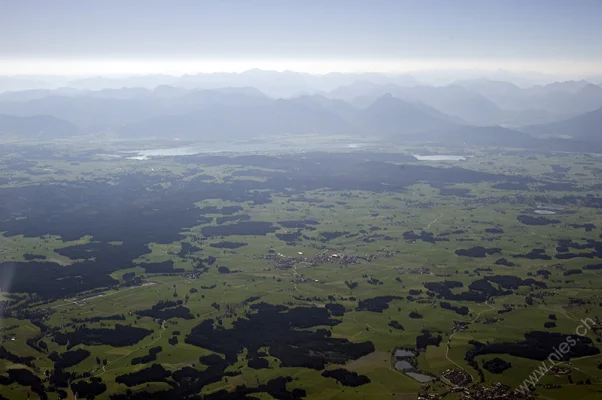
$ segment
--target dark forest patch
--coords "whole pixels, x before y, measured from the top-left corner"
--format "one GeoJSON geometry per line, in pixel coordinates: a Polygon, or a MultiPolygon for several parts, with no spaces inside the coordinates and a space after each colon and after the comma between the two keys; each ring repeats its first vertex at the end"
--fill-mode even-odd
{"type": "Polygon", "coordinates": [[[174,265],[173,261],[169,260],[164,262],[154,263],[141,263],[140,266],[145,269],[146,273],[172,273],[177,272],[173,265],[174,265]]]}
{"type": "Polygon", "coordinates": [[[334,316],[343,316],[345,312],[346,311],[344,306],[340,304],[336,303],[327,303],[325,306],[326,309],[330,311],[330,313],[334,316]]]}
{"type": "Polygon", "coordinates": [[[571,240],[559,240],[558,245],[556,249],[558,253],[554,258],[561,259],[586,258],[602,258],[602,242],[598,242],[592,239],[585,239],[585,243],[578,243],[571,240]],[[578,250],[592,249],[592,251],[588,252],[570,253],[568,249],[580,249],[578,250]]]}
{"type": "Polygon", "coordinates": [[[564,167],[558,164],[555,164],[551,165],[553,172],[558,173],[568,173],[566,172],[570,171],[571,167],[564,167]]]}
{"type": "Polygon", "coordinates": [[[277,233],[275,236],[279,239],[286,242],[294,242],[298,240],[302,237],[302,233],[300,232],[294,232],[290,233],[277,233]]]}
{"type": "Polygon", "coordinates": [[[181,249],[179,253],[178,254],[179,257],[183,258],[190,254],[191,253],[193,253],[201,251],[201,248],[198,247],[186,242],[182,242],[181,245],[181,249]]]}
{"type": "Polygon", "coordinates": [[[220,365],[225,363],[225,361],[223,358],[216,354],[209,354],[211,355],[201,356],[198,361],[207,366],[211,366],[220,365]]]}
{"type": "Polygon", "coordinates": [[[524,279],[515,276],[509,275],[497,275],[493,276],[486,277],[483,279],[499,284],[502,288],[509,289],[517,289],[521,286],[533,286],[538,287],[543,289],[547,288],[546,283],[535,280],[530,278],[524,279]]]}
{"type": "MultiPolygon", "coordinates": [[[[450,288],[445,285],[445,283],[437,282],[428,282],[424,284],[425,288],[430,291],[435,292],[439,298],[443,298],[447,300],[469,301],[480,302],[486,301],[488,297],[487,293],[483,293],[470,287],[470,291],[465,291],[458,294],[453,293],[450,288]]],[[[492,291],[494,289],[491,287],[492,291]]]]}
{"type": "Polygon", "coordinates": [[[87,399],[93,399],[105,392],[107,388],[105,384],[103,383],[101,378],[97,377],[92,377],[88,380],[80,380],[74,383],[70,383],[71,391],[76,394],[78,398],[87,399]]]}
{"type": "Polygon", "coordinates": [[[485,257],[492,254],[501,253],[501,248],[487,248],[480,246],[476,246],[469,249],[457,249],[455,252],[456,255],[461,256],[481,258],[485,257]]]}
{"type": "MultiPolygon", "coordinates": [[[[569,248],[574,249],[578,249],[582,250],[587,249],[595,249],[598,251],[602,251],[602,243],[596,241],[592,239],[585,239],[585,243],[578,243],[574,241],[565,239],[559,239],[558,242],[558,248],[569,249],[569,248]]],[[[568,250],[563,250],[566,251],[568,250]]]]}
{"type": "Polygon", "coordinates": [[[224,241],[222,242],[214,243],[210,244],[210,247],[216,248],[235,249],[245,246],[249,245],[248,244],[244,242],[234,242],[224,241]]]}
{"type": "Polygon", "coordinates": [[[143,369],[139,371],[127,374],[117,376],[115,379],[116,382],[123,384],[129,387],[136,386],[144,383],[153,382],[168,382],[167,379],[171,376],[171,372],[165,369],[159,364],[154,364],[151,366],[143,369]]]}
{"type": "Polygon", "coordinates": [[[511,363],[505,361],[497,357],[496,358],[483,362],[483,368],[490,372],[495,374],[499,374],[512,367],[511,363]]]}
{"type": "Polygon", "coordinates": [[[372,382],[367,376],[357,374],[356,372],[349,371],[342,368],[338,368],[340,369],[328,370],[323,371],[322,376],[328,378],[332,378],[344,386],[355,387],[363,385],[372,382]]]}
{"type": "MultiPolygon", "coordinates": [[[[0,264],[0,276],[12,276],[10,290],[17,293],[36,293],[43,298],[54,298],[64,296],[70,296],[80,292],[97,288],[110,287],[119,283],[107,274],[113,271],[118,266],[100,266],[95,262],[90,261],[79,263],[66,267],[56,263],[31,261],[33,262],[8,262],[0,264]]],[[[2,291],[7,291],[9,287],[1,287],[2,291]]]]}
{"type": "Polygon", "coordinates": [[[590,232],[596,229],[597,229],[596,225],[589,223],[585,224],[569,224],[570,227],[572,227],[576,229],[585,229],[586,232],[590,232]]]}
{"type": "Polygon", "coordinates": [[[31,390],[37,394],[41,400],[47,400],[48,398],[42,383],[41,379],[35,375],[27,369],[21,368],[12,368],[7,371],[8,376],[6,377],[0,375],[0,385],[4,385],[7,386],[13,383],[17,383],[18,385],[31,387],[31,390]]]}
{"type": "Polygon", "coordinates": [[[91,377],[89,381],[83,380],[78,381],[70,384],[71,390],[80,398],[85,399],[94,398],[105,392],[107,388],[105,384],[103,383],[101,378],[97,377],[91,377]]]}
{"type": "Polygon", "coordinates": [[[345,285],[350,289],[354,289],[354,288],[358,287],[359,283],[358,282],[350,281],[345,281],[345,285]]]}
{"type": "Polygon", "coordinates": [[[8,350],[4,346],[0,346],[0,358],[8,361],[12,363],[19,364],[27,365],[27,366],[31,367],[33,366],[32,362],[37,358],[30,356],[20,356],[16,355],[8,350]]]}
{"type": "Polygon", "coordinates": [[[443,339],[441,335],[434,336],[429,330],[424,330],[421,334],[416,337],[416,349],[426,349],[430,345],[438,347],[443,339]]]}
{"type": "Polygon", "coordinates": [[[91,353],[85,349],[76,349],[78,350],[68,351],[60,354],[60,356],[57,352],[49,353],[48,358],[54,362],[54,367],[56,368],[63,369],[71,367],[78,364],[90,356],[91,353]]]}
{"type": "Polygon", "coordinates": [[[399,296],[377,296],[379,297],[370,298],[358,301],[358,306],[355,311],[367,311],[376,312],[380,313],[389,308],[389,304],[388,303],[394,300],[402,300],[403,298],[399,296]]]}
{"type": "Polygon", "coordinates": [[[556,224],[561,222],[560,220],[550,219],[545,217],[539,216],[533,217],[535,216],[522,215],[517,216],[517,220],[526,225],[530,225],[539,226],[545,225],[556,224]]]}
{"type": "Polygon", "coordinates": [[[71,318],[71,321],[75,323],[91,323],[103,321],[123,321],[126,319],[124,314],[119,315],[117,314],[113,314],[115,315],[102,316],[98,316],[86,318],[71,318]]]}
{"type": "Polygon", "coordinates": [[[136,314],[140,316],[153,318],[161,320],[168,320],[174,318],[190,319],[194,319],[194,316],[190,312],[188,308],[181,305],[178,305],[174,307],[164,308],[154,308],[157,306],[154,306],[150,309],[146,310],[142,310],[136,311],[136,314]]]}
{"type": "Polygon", "coordinates": [[[548,260],[552,260],[551,256],[547,255],[545,249],[532,249],[529,253],[523,254],[518,254],[511,256],[514,258],[524,258],[531,259],[548,260]]]}
{"type": "Polygon", "coordinates": [[[122,347],[134,345],[147,336],[154,332],[147,329],[117,324],[114,329],[106,328],[79,328],[74,331],[65,333],[59,332],[54,332],[54,341],[58,344],[63,346],[68,344],[69,349],[79,344],[83,344],[88,346],[103,345],[103,344],[115,347],[122,347]]]}
{"type": "Polygon", "coordinates": [[[387,325],[394,329],[401,330],[405,330],[403,326],[398,321],[394,320],[390,321],[387,325]]]}
{"type": "Polygon", "coordinates": [[[416,311],[411,311],[409,314],[409,318],[414,319],[422,319],[423,317],[423,315],[416,311]]]}
{"type": "Polygon", "coordinates": [[[539,185],[535,187],[535,190],[548,192],[549,191],[568,191],[573,192],[583,190],[571,183],[565,182],[550,182],[552,183],[547,183],[543,185],[539,185]]]}
{"type": "Polygon", "coordinates": [[[403,233],[403,238],[406,240],[411,240],[415,241],[420,240],[430,243],[434,243],[438,240],[434,237],[434,234],[430,232],[422,231],[418,234],[412,231],[408,231],[403,233]]]}
{"type": "Polygon", "coordinates": [[[231,273],[231,270],[227,267],[223,266],[219,266],[218,268],[218,272],[221,274],[227,274],[231,273]]]}
{"type": "Polygon", "coordinates": [[[320,236],[323,238],[322,240],[328,241],[339,237],[344,236],[350,233],[351,232],[346,231],[340,232],[337,231],[333,232],[320,232],[320,236]]]}
{"type": "Polygon", "coordinates": [[[153,347],[148,350],[148,354],[144,356],[132,358],[131,363],[133,365],[141,364],[145,364],[156,360],[157,358],[157,354],[161,352],[163,347],[159,346],[155,346],[157,347],[153,347]]]}
{"type": "Polygon", "coordinates": [[[506,275],[495,275],[486,277],[473,281],[469,286],[469,290],[458,294],[453,293],[450,289],[449,285],[444,282],[430,282],[424,283],[425,288],[436,293],[441,297],[447,300],[466,301],[482,302],[493,296],[502,296],[511,294],[511,291],[503,289],[516,289],[521,286],[534,286],[540,288],[547,288],[547,284],[531,279],[524,279],[517,277],[506,275]],[[490,282],[498,284],[502,289],[496,289],[490,282]]]}
{"type": "Polygon", "coordinates": [[[247,363],[248,367],[255,369],[262,369],[269,368],[269,362],[268,360],[264,358],[258,357],[259,358],[254,358],[250,359],[247,363]]]}
{"type": "Polygon", "coordinates": [[[203,284],[200,288],[204,290],[208,290],[213,289],[216,287],[216,284],[211,284],[213,285],[203,286],[203,284]]]}
{"type": "Polygon", "coordinates": [[[469,314],[469,309],[465,306],[459,307],[451,305],[449,302],[440,302],[440,308],[445,309],[453,311],[460,315],[464,316],[469,314]]]}
{"type": "Polygon", "coordinates": [[[141,247],[124,245],[117,246],[107,243],[94,241],[89,243],[55,249],[55,252],[68,258],[74,260],[85,259],[83,260],[95,259],[102,262],[114,262],[118,260],[122,260],[126,257],[129,257],[127,265],[132,265],[131,260],[138,257],[141,254],[149,252],[148,249],[141,253],[141,247]]]}
{"type": "Polygon", "coordinates": [[[516,264],[513,263],[504,258],[501,258],[495,261],[496,266],[497,265],[501,265],[511,267],[515,266],[516,264]]]}
{"type": "Polygon", "coordinates": [[[303,367],[317,369],[323,369],[327,363],[344,363],[375,351],[371,342],[352,343],[345,339],[330,337],[330,331],[323,329],[312,331],[304,329],[319,326],[333,326],[339,324],[339,320],[331,319],[328,310],[321,308],[298,307],[289,309],[285,306],[259,303],[249,307],[256,312],[234,322],[231,329],[215,328],[213,320],[206,320],[196,326],[186,338],[186,343],[205,348],[218,353],[224,354],[229,365],[235,363],[240,352],[247,348],[249,358],[255,357],[261,347],[269,345],[269,354],[280,359],[282,367],[303,367]]]}
{"type": "Polygon", "coordinates": [[[494,296],[503,296],[512,293],[508,291],[501,290],[493,286],[490,282],[485,279],[479,279],[470,283],[469,287],[470,291],[469,293],[477,293],[482,298],[486,298],[494,296]]]}
{"type": "Polygon", "coordinates": [[[557,355],[556,360],[567,360],[571,358],[600,354],[600,350],[596,347],[592,345],[591,339],[577,335],[569,335],[553,332],[533,331],[524,334],[525,340],[518,342],[506,342],[489,344],[485,344],[475,341],[468,342],[475,347],[471,355],[500,354],[506,354],[518,357],[541,361],[545,360],[553,353],[557,355]],[[564,352],[558,351],[562,343],[565,343],[564,352]]]}
{"type": "Polygon", "coordinates": [[[593,252],[571,253],[564,253],[558,254],[554,257],[557,259],[564,260],[576,258],[590,258],[590,259],[602,257],[602,252],[592,251],[593,252]]]}

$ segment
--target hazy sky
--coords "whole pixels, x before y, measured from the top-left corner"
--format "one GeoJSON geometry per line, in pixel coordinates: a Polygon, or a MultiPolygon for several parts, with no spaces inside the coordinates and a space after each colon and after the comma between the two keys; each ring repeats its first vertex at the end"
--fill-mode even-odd
{"type": "Polygon", "coordinates": [[[229,0],[211,1],[195,0],[147,1],[133,0],[70,1],[60,0],[0,0],[0,73],[134,73],[169,72],[174,73],[246,69],[251,67],[302,70],[314,72],[365,70],[384,71],[400,71],[424,68],[502,68],[574,73],[593,73],[602,70],[602,0],[362,0],[229,0]]]}

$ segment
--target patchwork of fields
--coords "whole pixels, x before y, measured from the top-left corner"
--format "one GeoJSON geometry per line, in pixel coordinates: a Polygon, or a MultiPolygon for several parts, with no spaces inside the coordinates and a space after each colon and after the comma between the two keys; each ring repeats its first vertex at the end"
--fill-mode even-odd
{"type": "Polygon", "coordinates": [[[597,399],[602,388],[601,318],[602,224],[602,158],[594,155],[557,154],[495,149],[464,152],[465,161],[419,161],[411,154],[446,154],[445,150],[433,148],[291,153],[194,155],[137,160],[105,157],[105,149],[67,150],[59,144],[45,147],[9,146],[0,159],[0,276],[1,296],[0,395],[10,399],[29,398],[167,399],[180,398],[228,399],[249,398],[301,399],[420,398],[466,399],[499,396],[522,397],[515,390],[565,341],[571,346],[525,397],[536,396],[547,399],[597,399]],[[397,349],[407,349],[412,355],[404,358],[418,378],[395,368],[397,349]],[[582,336],[577,330],[584,320],[590,323],[582,336]]]}

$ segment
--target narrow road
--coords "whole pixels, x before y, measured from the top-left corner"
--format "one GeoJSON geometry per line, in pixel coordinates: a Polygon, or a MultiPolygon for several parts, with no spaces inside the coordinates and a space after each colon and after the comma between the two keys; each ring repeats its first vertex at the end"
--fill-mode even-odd
{"type": "Polygon", "coordinates": [[[451,339],[455,333],[454,333],[448,338],[448,342],[446,344],[446,359],[453,364],[466,373],[471,376],[471,378],[475,383],[475,379],[473,375],[463,367],[454,361],[449,357],[450,343],[451,339]]]}
{"type": "Polygon", "coordinates": [[[450,362],[466,372],[466,370],[465,369],[450,358],[449,359],[450,342],[452,338],[455,334],[455,332],[450,335],[446,344],[446,359],[450,362]]]}
{"type": "Polygon", "coordinates": [[[476,322],[482,313],[491,311],[495,311],[495,307],[492,306],[488,303],[484,303],[490,307],[490,310],[484,310],[478,313],[474,319],[470,322],[474,323],[476,322]]]}
{"type": "Polygon", "coordinates": [[[445,215],[442,213],[432,221],[426,226],[426,229],[429,229],[433,223],[434,223],[439,219],[445,215]]]}

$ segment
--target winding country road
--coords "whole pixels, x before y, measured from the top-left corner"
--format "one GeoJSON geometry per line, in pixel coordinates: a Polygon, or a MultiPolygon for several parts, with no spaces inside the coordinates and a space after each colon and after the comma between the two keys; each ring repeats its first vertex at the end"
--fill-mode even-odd
{"type": "Polygon", "coordinates": [[[444,216],[444,213],[442,213],[432,221],[426,226],[426,229],[429,229],[433,223],[437,222],[437,220],[438,220],[444,216]]]}

